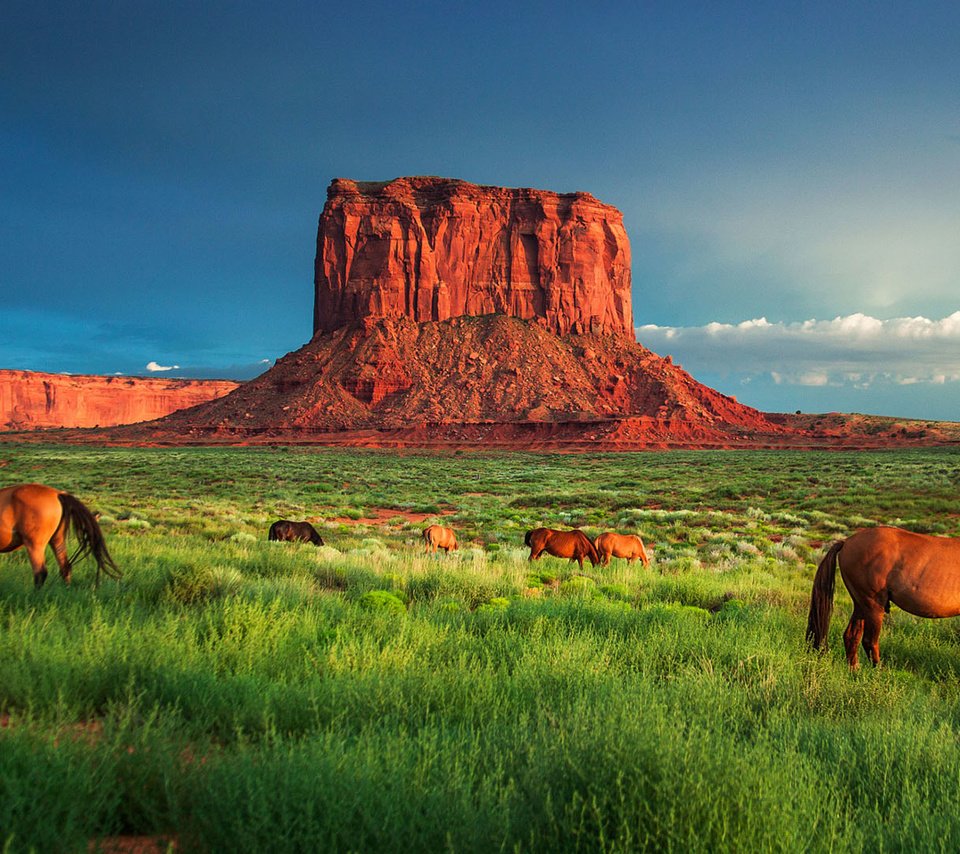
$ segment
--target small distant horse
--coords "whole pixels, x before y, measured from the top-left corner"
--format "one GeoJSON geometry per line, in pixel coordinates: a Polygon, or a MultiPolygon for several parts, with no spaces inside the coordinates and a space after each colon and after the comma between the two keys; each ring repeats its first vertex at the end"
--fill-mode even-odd
{"type": "Polygon", "coordinates": [[[528,561],[537,560],[545,552],[551,555],[577,561],[582,571],[583,568],[583,558],[587,556],[595,567],[600,561],[599,555],[592,541],[580,530],[563,531],[545,528],[538,528],[527,532],[525,536],[525,543],[531,550],[528,561]]]}
{"type": "Polygon", "coordinates": [[[843,636],[848,664],[852,669],[858,666],[857,648],[860,643],[874,665],[879,664],[879,637],[885,613],[889,613],[891,604],[919,617],[940,618],[960,615],[960,539],[919,534],[892,527],[878,527],[860,531],[845,540],[832,544],[815,573],[808,619],[807,637],[815,649],[826,648],[829,624],[832,612],[836,569],[839,563],[840,573],[853,601],[853,613],[843,636]]]}
{"type": "Polygon", "coordinates": [[[278,520],[271,525],[268,535],[268,541],[303,542],[310,542],[319,547],[324,545],[322,538],[309,522],[300,522],[285,520],[278,520]]]}
{"type": "Polygon", "coordinates": [[[435,553],[438,549],[442,549],[447,553],[458,549],[458,545],[455,533],[453,529],[435,524],[427,527],[422,533],[422,537],[426,545],[426,551],[435,553]]]}
{"type": "Polygon", "coordinates": [[[624,535],[613,532],[607,532],[600,535],[594,540],[594,544],[604,566],[609,565],[611,557],[624,558],[630,563],[639,558],[645,567],[649,565],[649,559],[642,541],[638,535],[624,535]]]}
{"type": "Polygon", "coordinates": [[[96,585],[99,585],[101,571],[118,580],[122,575],[109,553],[101,530],[95,515],[75,497],[61,490],[38,484],[21,484],[0,489],[0,552],[11,552],[24,546],[33,571],[35,588],[41,588],[48,575],[45,565],[45,549],[48,544],[52,547],[64,582],[70,584],[73,564],[91,554],[97,564],[96,585]],[[78,541],[78,548],[72,556],[68,557],[66,546],[67,534],[71,524],[78,541]]]}

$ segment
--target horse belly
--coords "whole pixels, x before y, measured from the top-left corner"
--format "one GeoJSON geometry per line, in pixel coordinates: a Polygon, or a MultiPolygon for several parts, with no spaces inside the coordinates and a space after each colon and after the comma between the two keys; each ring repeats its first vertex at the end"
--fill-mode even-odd
{"type": "Polygon", "coordinates": [[[6,533],[0,530],[0,553],[5,553],[15,551],[23,545],[23,541],[19,535],[15,533],[6,533]]]}
{"type": "Polygon", "coordinates": [[[921,571],[909,574],[901,572],[891,577],[888,582],[890,600],[901,609],[917,616],[939,618],[956,616],[960,615],[960,570],[931,566],[921,571]]]}

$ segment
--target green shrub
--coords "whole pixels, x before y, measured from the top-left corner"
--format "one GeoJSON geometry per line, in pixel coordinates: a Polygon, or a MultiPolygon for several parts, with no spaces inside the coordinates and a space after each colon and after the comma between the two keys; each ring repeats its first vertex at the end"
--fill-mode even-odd
{"type": "Polygon", "coordinates": [[[359,606],[365,610],[392,613],[406,613],[406,604],[395,592],[384,590],[371,590],[363,594],[358,601],[359,606]]]}

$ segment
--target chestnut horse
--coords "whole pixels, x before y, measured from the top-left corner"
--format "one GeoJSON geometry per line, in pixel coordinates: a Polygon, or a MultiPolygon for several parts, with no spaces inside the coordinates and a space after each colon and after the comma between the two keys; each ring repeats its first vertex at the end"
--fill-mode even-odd
{"type": "Polygon", "coordinates": [[[538,560],[544,551],[551,555],[577,561],[582,571],[583,568],[583,558],[587,556],[595,567],[600,560],[597,550],[591,540],[580,530],[563,531],[545,528],[538,528],[527,532],[525,536],[525,543],[531,550],[528,560],[538,560]]]}
{"type": "Polygon", "coordinates": [[[891,604],[919,617],[941,618],[960,615],[960,539],[919,534],[892,527],[879,527],[860,531],[845,540],[832,544],[815,573],[808,620],[807,637],[816,649],[825,648],[832,609],[837,566],[853,601],[853,613],[843,636],[847,660],[852,669],[858,666],[858,645],[861,641],[865,651],[874,665],[879,664],[879,637],[885,613],[889,613],[891,604]]]}
{"type": "Polygon", "coordinates": [[[21,484],[0,489],[0,552],[11,552],[23,546],[26,550],[33,571],[35,588],[42,587],[48,575],[45,565],[45,549],[48,544],[52,547],[64,582],[70,584],[73,563],[91,554],[97,563],[96,585],[99,585],[101,570],[111,577],[119,579],[121,574],[109,553],[101,530],[95,516],[75,497],[61,490],[38,484],[21,484]],[[79,544],[74,554],[68,558],[66,547],[66,536],[71,523],[79,544]]]}
{"type": "Polygon", "coordinates": [[[614,532],[607,532],[600,535],[594,540],[594,544],[604,566],[609,565],[611,556],[626,559],[631,562],[639,558],[645,567],[649,565],[649,559],[640,536],[634,535],[624,535],[614,532]]]}
{"type": "Polygon", "coordinates": [[[455,533],[451,528],[434,524],[426,528],[422,533],[422,537],[426,544],[427,551],[435,553],[438,549],[443,549],[446,553],[458,549],[458,545],[455,533]]]}

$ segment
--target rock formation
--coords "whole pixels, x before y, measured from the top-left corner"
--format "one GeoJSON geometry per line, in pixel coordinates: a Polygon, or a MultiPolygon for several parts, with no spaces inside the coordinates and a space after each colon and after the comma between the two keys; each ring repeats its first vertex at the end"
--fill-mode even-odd
{"type": "Polygon", "coordinates": [[[406,318],[419,322],[495,314],[534,320],[551,333],[608,333],[634,340],[631,305],[630,250],[620,211],[583,192],[562,194],[547,191],[480,186],[451,179],[415,177],[374,184],[337,178],[331,183],[319,225],[315,266],[314,334],[331,332],[356,321],[406,318]]]}
{"type": "MultiPolygon", "coordinates": [[[[87,439],[124,443],[233,443],[316,442],[325,444],[577,449],[671,447],[811,447],[843,441],[839,433],[826,434],[820,421],[802,424],[791,416],[769,416],[700,384],[667,357],[660,357],[634,341],[630,293],[630,251],[619,212],[584,193],[565,194],[486,187],[437,178],[403,178],[381,184],[334,180],[319,225],[316,262],[314,336],[308,344],[281,359],[269,371],[217,399],[154,421],[87,435],[87,439]]],[[[141,404],[134,417],[146,417],[141,404]]]]}
{"type": "Polygon", "coordinates": [[[470,431],[506,428],[510,437],[544,432],[572,442],[576,436],[611,437],[613,442],[669,444],[669,435],[683,436],[683,443],[729,445],[747,432],[776,435],[785,431],[757,411],[703,386],[666,358],[661,358],[634,341],[630,293],[630,251],[620,212],[585,193],[561,194],[537,190],[485,187],[440,178],[403,178],[376,184],[337,179],[331,184],[318,228],[313,340],[280,360],[273,368],[219,400],[124,432],[129,441],[332,441],[361,432],[372,445],[389,432],[404,433],[404,442],[439,441],[470,431]]]}
{"type": "Polygon", "coordinates": [[[30,430],[39,428],[112,426],[156,419],[181,409],[203,403],[224,395],[237,388],[238,382],[224,381],[66,375],[17,370],[0,370],[0,430],[30,430]]]}

